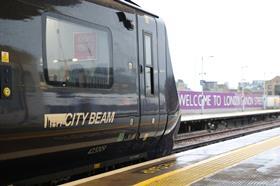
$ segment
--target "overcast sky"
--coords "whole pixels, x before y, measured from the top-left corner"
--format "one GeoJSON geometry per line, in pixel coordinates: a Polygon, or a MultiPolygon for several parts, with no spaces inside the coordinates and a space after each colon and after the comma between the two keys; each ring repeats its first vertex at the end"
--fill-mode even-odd
{"type": "Polygon", "coordinates": [[[200,77],[202,56],[204,56],[204,70],[206,73],[205,79],[208,81],[217,81],[221,83],[228,82],[231,87],[236,88],[236,84],[243,79],[250,81],[254,80],[271,79],[274,75],[279,75],[280,67],[280,0],[174,0],[170,1],[158,0],[133,0],[144,8],[158,15],[165,21],[167,29],[173,67],[176,79],[183,79],[193,90],[200,90],[199,81],[200,77]],[[212,59],[206,56],[214,56],[212,59]],[[243,76],[241,68],[244,71],[243,76]]]}

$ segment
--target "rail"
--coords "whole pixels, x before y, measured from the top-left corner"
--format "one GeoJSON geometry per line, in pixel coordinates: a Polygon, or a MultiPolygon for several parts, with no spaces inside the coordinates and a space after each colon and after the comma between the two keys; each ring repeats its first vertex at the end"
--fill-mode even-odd
{"type": "Polygon", "coordinates": [[[221,131],[200,131],[191,133],[179,134],[176,137],[174,143],[173,153],[175,153],[207,145],[215,143],[226,140],[235,138],[254,133],[278,127],[280,127],[280,119],[278,118],[276,119],[268,121],[258,122],[257,122],[253,124],[236,128],[220,130],[221,131]]]}

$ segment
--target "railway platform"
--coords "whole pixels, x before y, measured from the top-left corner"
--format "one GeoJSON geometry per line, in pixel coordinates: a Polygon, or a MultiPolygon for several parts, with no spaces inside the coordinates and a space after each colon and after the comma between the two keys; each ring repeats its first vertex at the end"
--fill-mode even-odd
{"type": "Polygon", "coordinates": [[[221,119],[238,117],[247,116],[255,116],[265,114],[272,114],[279,113],[280,111],[280,109],[268,109],[266,110],[254,110],[241,112],[241,111],[232,112],[214,113],[196,114],[187,114],[183,112],[181,119],[182,122],[191,121],[201,120],[214,119],[221,119]]]}
{"type": "Polygon", "coordinates": [[[280,185],[280,128],[277,128],[257,133],[226,141],[198,148],[182,152],[158,159],[134,165],[127,167],[102,174],[86,178],[65,184],[65,186],[70,186],[77,185],[81,186],[100,185],[135,185],[139,186],[148,185],[192,185],[196,186],[205,185],[280,185]]]}

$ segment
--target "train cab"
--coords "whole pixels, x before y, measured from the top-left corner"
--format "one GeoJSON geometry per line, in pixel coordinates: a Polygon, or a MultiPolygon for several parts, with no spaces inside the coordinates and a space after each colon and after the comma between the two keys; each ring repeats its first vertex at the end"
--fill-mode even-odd
{"type": "Polygon", "coordinates": [[[178,98],[168,46],[167,33],[164,23],[159,17],[142,9],[129,1],[97,0],[78,0],[64,1],[56,0],[46,1],[22,0],[20,1],[4,1],[0,7],[0,50],[1,54],[0,69],[0,178],[0,184],[27,183],[34,183],[53,180],[86,172],[91,172],[96,169],[140,158],[151,158],[171,153],[174,134],[180,121],[180,115],[178,98]]]}

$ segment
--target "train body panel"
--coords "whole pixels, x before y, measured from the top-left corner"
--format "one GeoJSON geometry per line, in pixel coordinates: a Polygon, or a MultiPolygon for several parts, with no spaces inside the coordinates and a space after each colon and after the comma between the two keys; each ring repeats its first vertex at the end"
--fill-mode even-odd
{"type": "Polygon", "coordinates": [[[153,150],[165,136],[171,133],[178,121],[168,117],[179,118],[179,108],[176,94],[175,83],[168,51],[166,31],[163,22],[153,15],[141,10],[116,1],[52,1],[48,2],[42,1],[26,0],[22,1],[5,1],[1,7],[0,22],[0,45],[1,55],[0,74],[1,78],[0,119],[0,150],[1,179],[9,183],[12,177],[22,179],[34,176],[34,172],[21,175],[27,165],[34,168],[50,166],[42,170],[48,172],[55,171],[58,166],[63,170],[85,166],[122,157],[133,156],[153,150]],[[3,93],[6,87],[10,90],[11,95],[3,93]],[[63,163],[70,166],[61,166],[63,163]],[[20,167],[15,171],[15,166],[20,167]],[[172,107],[167,103],[173,103],[172,107]]]}

